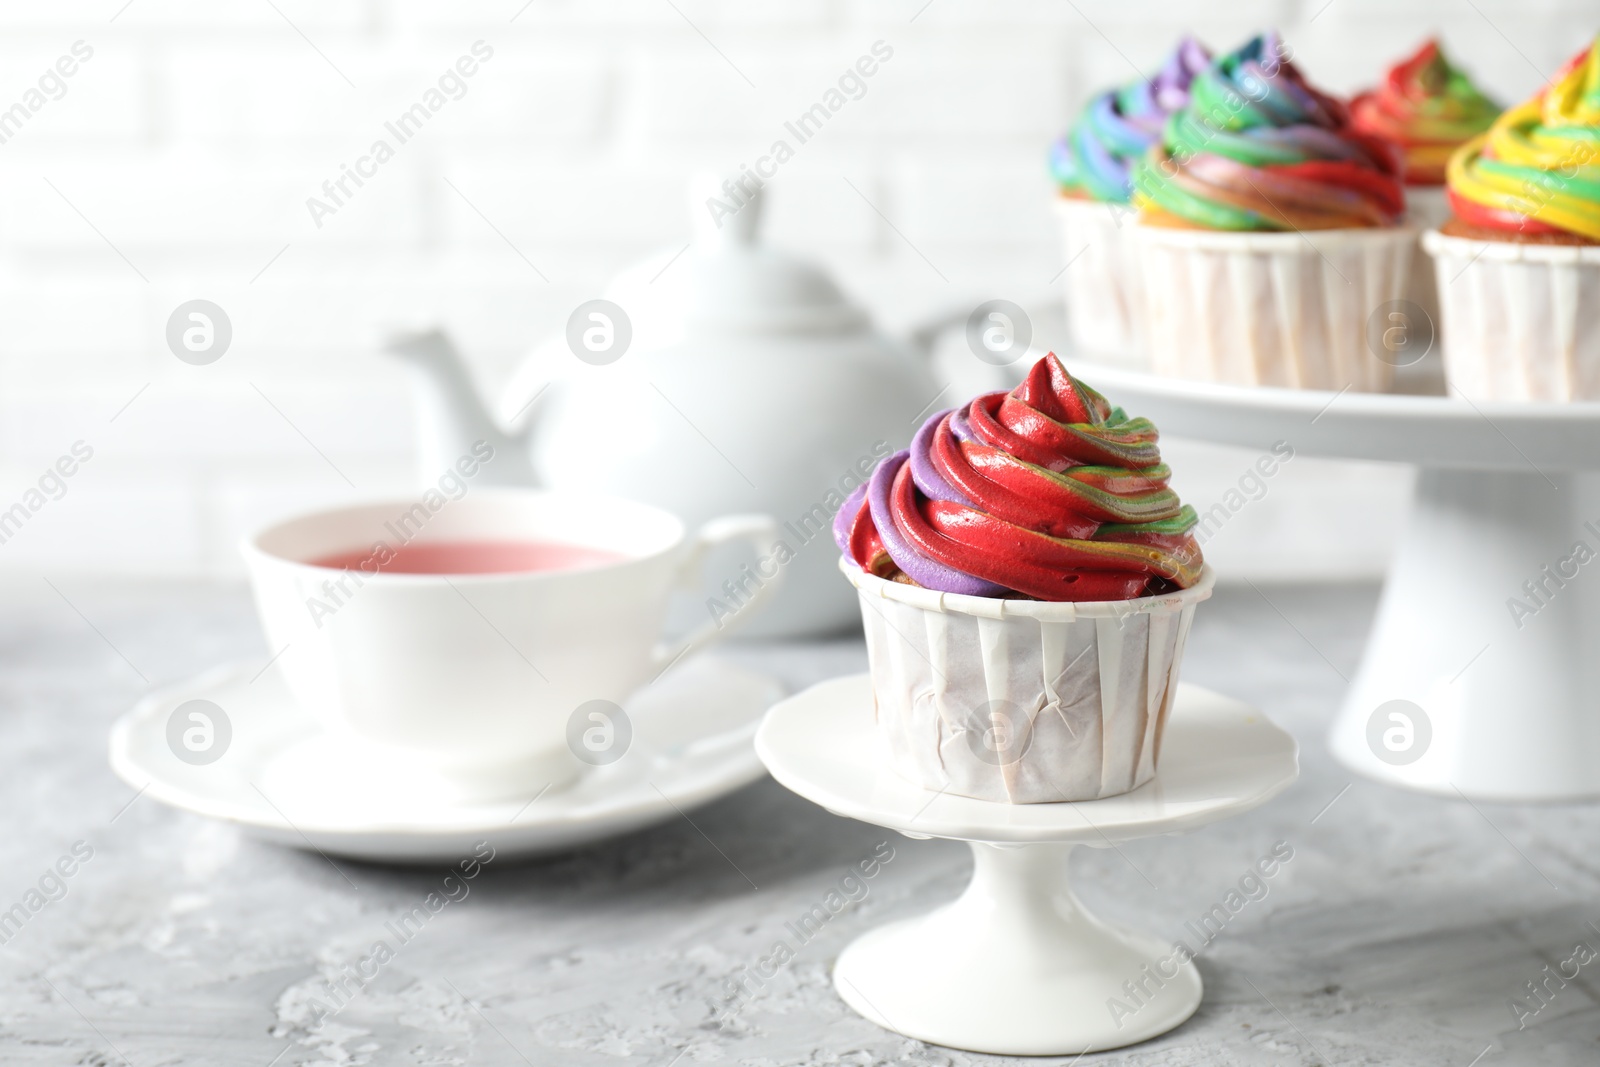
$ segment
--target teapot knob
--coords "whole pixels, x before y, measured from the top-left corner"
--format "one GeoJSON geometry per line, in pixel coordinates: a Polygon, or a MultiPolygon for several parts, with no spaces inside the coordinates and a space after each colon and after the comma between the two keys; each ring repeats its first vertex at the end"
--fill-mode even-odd
{"type": "Polygon", "coordinates": [[[728,176],[712,171],[698,172],[690,182],[690,211],[696,243],[707,248],[721,246],[751,246],[755,244],[764,197],[761,179],[747,170],[738,175],[728,176]]]}

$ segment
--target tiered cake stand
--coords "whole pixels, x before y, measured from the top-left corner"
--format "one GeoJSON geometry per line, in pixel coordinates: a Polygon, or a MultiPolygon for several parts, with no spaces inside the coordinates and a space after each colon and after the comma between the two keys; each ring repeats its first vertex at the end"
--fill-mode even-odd
{"type": "Polygon", "coordinates": [[[1293,739],[1246,705],[1191,686],[1181,686],[1169,718],[1156,779],[1126,795],[1085,802],[1015,806],[927,791],[894,776],[876,742],[870,682],[863,674],[826,682],[771,708],[757,733],[756,752],[779,783],[835,813],[920,838],[966,840],[974,851],[974,878],[959,899],[926,915],[889,924],[861,936],[841,953],[834,971],[835,988],[852,1008],[880,1026],[925,1041],[971,1051],[1018,1055],[1075,1055],[1143,1041],[1180,1025],[1201,1003],[1201,979],[1193,964],[1168,941],[1104,924],[1084,910],[1068,887],[1067,860],[1074,846],[1111,847],[1132,839],[1191,830],[1261,805],[1296,779],[1298,757],[1293,739]]]}
{"type": "Polygon", "coordinates": [[[1069,361],[1089,382],[1131,412],[1150,417],[1165,434],[1265,450],[1287,440],[1297,455],[1405,463],[1420,467],[1409,520],[1390,567],[1372,634],[1331,735],[1332,750],[1343,763],[1366,776],[1430,793],[1500,801],[1553,801],[1600,797],[1600,475],[1600,404],[1476,403],[1451,395],[1387,395],[1318,392],[1179,381],[1100,364],[1069,361]]]}

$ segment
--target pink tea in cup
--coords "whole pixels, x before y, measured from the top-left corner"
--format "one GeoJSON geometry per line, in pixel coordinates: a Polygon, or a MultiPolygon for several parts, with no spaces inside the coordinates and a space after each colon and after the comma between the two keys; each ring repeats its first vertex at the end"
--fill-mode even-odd
{"type": "Polygon", "coordinates": [[[628,559],[624,555],[606,550],[557,542],[535,541],[467,540],[451,541],[412,542],[398,547],[379,546],[349,550],[307,561],[313,565],[341,570],[350,569],[371,573],[439,575],[462,574],[497,574],[563,571],[617,563],[628,559]]]}

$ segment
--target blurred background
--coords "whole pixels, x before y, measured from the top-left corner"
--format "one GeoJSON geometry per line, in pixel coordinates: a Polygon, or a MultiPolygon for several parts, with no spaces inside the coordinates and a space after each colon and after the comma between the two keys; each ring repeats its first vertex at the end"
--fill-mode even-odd
{"type": "MultiPolygon", "coordinates": [[[[457,336],[483,393],[499,392],[521,356],[629,264],[689,241],[689,176],[703,168],[737,174],[879,40],[894,51],[866,87],[784,166],[768,188],[763,231],[771,241],[820,262],[889,330],[998,297],[1029,309],[1038,345],[1060,337],[1062,252],[1044,157],[1087,93],[1153,68],[1185,29],[1219,52],[1277,25],[1311,81],[1344,94],[1366,86],[1429,33],[1502,103],[1524,98],[1593,34],[1593,5],[1527,0],[1246,0],[1225,4],[1019,0],[118,0],[0,4],[0,111],[22,101],[29,113],[0,127],[0,511],[21,498],[79,440],[94,457],[0,547],[0,575],[237,577],[237,538],[266,519],[309,506],[415,489],[414,409],[400,369],[376,352],[377,323],[435,317],[457,336]],[[314,218],[307,205],[478,41],[494,53],[436,115],[333,213],[314,218]],[[215,301],[233,325],[228,353],[207,367],[180,363],[165,343],[167,317],[191,299],[215,301]],[[67,54],[80,62],[35,108],[26,95],[67,54]]],[[[1225,577],[1377,577],[1409,486],[1405,468],[1296,459],[1205,547],[1225,577]]],[[[1173,440],[1167,448],[1180,494],[1203,511],[1238,483],[1254,455],[1173,440]]]]}

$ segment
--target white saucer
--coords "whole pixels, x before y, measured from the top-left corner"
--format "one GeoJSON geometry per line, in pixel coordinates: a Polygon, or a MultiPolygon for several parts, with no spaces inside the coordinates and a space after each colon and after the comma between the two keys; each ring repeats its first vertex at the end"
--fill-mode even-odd
{"type": "Polygon", "coordinates": [[[895,777],[876,741],[870,679],[862,675],[828,681],[773,707],[758,732],[755,749],[779,783],[838,814],[916,836],[967,840],[974,854],[974,876],[962,896],[932,912],[880,926],[850,943],[837,958],[833,983],[844,1002],[886,1030],[947,1047],[1001,1055],[1080,1055],[1144,1041],[1182,1024],[1200,1005],[1203,982],[1191,959],[1157,937],[1102,922],[1084,909],[1069,888],[1068,857],[1077,845],[1105,847],[1136,838],[1187,831],[1259,806],[1298,777],[1295,741],[1254,708],[1194,686],[1180,685],[1167,726],[1156,778],[1130,793],[1086,802],[1011,805],[928,791],[895,777]]]}
{"type": "Polygon", "coordinates": [[[443,802],[422,768],[363,765],[361,755],[315,725],[293,701],[278,672],[255,664],[225,666],[147,697],[116,721],[110,735],[110,766],[129,785],[174,808],[233,823],[246,832],[267,841],[367,860],[398,862],[453,861],[471,853],[474,843],[487,839],[500,856],[529,856],[560,851],[672,819],[759,779],[765,772],[751,745],[761,714],[784,693],[776,680],[720,659],[701,657],[687,661],[624,703],[634,733],[627,752],[613,763],[591,769],[566,789],[498,800],[443,802]],[[222,756],[210,764],[192,765],[176,758],[167,741],[168,718],[178,705],[193,699],[208,699],[226,712],[233,736],[222,756]]]}

